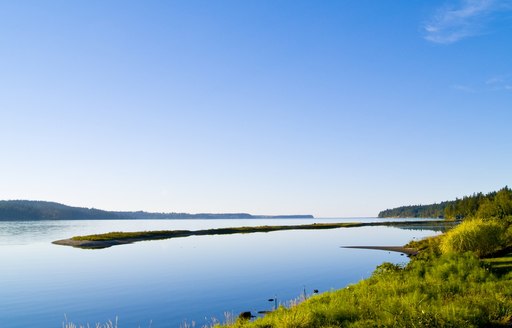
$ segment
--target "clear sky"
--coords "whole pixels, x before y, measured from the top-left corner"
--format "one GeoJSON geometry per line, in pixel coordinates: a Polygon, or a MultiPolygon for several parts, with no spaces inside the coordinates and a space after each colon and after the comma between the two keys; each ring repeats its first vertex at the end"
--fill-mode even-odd
{"type": "Polygon", "coordinates": [[[266,0],[252,1],[140,1],[114,0],[0,1],[0,199],[51,200],[71,205],[116,210],[131,210],[191,212],[249,212],[255,214],[313,214],[320,217],[374,216],[383,209],[404,205],[437,202],[477,192],[490,192],[512,183],[512,1],[483,0],[439,1],[383,0],[331,1],[266,0]]]}

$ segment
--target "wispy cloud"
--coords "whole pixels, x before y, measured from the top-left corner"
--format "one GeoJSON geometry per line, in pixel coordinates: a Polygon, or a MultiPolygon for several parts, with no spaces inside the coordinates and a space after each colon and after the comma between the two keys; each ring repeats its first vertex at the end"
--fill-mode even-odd
{"type": "Polygon", "coordinates": [[[460,0],[455,4],[453,3],[447,4],[438,10],[436,14],[428,20],[428,22],[424,25],[425,39],[434,43],[447,44],[453,43],[469,37],[481,34],[485,31],[485,24],[492,18],[492,14],[501,11],[511,8],[505,4],[509,0],[460,0]]]}
{"type": "Polygon", "coordinates": [[[512,91],[512,74],[504,74],[490,77],[482,82],[474,83],[472,85],[464,84],[454,84],[450,86],[452,89],[460,92],[469,93],[493,92],[500,91],[505,91],[509,92],[512,91]]]}
{"type": "Polygon", "coordinates": [[[494,76],[488,79],[485,83],[485,84],[493,90],[497,91],[501,90],[512,91],[512,75],[503,75],[499,76],[494,76]]]}
{"type": "Polygon", "coordinates": [[[452,85],[451,88],[458,91],[469,93],[475,93],[476,91],[473,87],[466,85],[458,84],[454,84],[456,85],[452,85]]]}
{"type": "Polygon", "coordinates": [[[507,80],[503,77],[499,76],[495,76],[486,80],[485,83],[487,85],[498,85],[503,83],[507,80]]]}

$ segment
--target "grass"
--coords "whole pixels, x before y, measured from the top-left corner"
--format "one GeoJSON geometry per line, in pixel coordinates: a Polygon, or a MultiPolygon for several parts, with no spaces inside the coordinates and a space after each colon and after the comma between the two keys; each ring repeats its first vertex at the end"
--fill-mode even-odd
{"type": "Polygon", "coordinates": [[[491,271],[474,255],[467,253],[462,255],[451,254],[428,260],[414,260],[404,267],[388,263],[379,266],[371,277],[347,288],[319,295],[291,308],[282,307],[262,318],[252,322],[240,320],[226,327],[256,327],[260,328],[279,327],[301,328],[310,327],[495,327],[508,326],[512,321],[512,275],[509,273],[499,278],[491,271]]]}
{"type": "Polygon", "coordinates": [[[496,274],[501,276],[509,273],[512,272],[512,252],[508,252],[498,257],[494,257],[483,259],[483,262],[488,265],[489,268],[496,274]]]}
{"type": "MultiPolygon", "coordinates": [[[[503,238],[503,249],[484,259],[477,257],[483,252],[446,252],[442,247],[447,234],[418,241],[413,241],[405,246],[420,250],[419,254],[413,257],[407,265],[383,264],[378,267],[370,278],[340,290],[329,292],[313,297],[302,303],[288,308],[283,307],[255,321],[241,320],[221,327],[237,328],[241,327],[254,328],[286,327],[293,328],[321,327],[512,327],[512,250],[503,238]]],[[[463,225],[460,230],[466,229],[463,225]]]]}
{"type": "Polygon", "coordinates": [[[476,218],[469,220],[465,220],[455,229],[450,230],[444,235],[440,244],[440,248],[443,253],[463,253],[468,251],[472,251],[478,256],[482,257],[492,254],[501,249],[506,245],[508,241],[506,235],[507,225],[498,220],[482,219],[476,218]]]}
{"type": "Polygon", "coordinates": [[[72,240],[81,241],[104,241],[115,240],[134,239],[138,238],[159,239],[176,237],[190,235],[190,231],[182,230],[176,230],[172,231],[166,230],[162,230],[160,231],[152,231],[130,232],[111,232],[103,234],[99,234],[83,236],[76,236],[71,238],[72,240]]]}

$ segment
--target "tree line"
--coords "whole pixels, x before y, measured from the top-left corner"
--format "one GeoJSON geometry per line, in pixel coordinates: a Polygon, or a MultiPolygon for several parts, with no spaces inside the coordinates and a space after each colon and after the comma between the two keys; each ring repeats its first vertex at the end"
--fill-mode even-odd
{"type": "Polygon", "coordinates": [[[486,194],[481,193],[475,193],[469,196],[465,196],[460,199],[427,205],[420,205],[404,206],[385,210],[380,212],[378,217],[382,218],[391,217],[398,217],[403,218],[407,217],[416,218],[444,218],[450,220],[469,218],[493,218],[502,219],[508,216],[512,215],[512,190],[507,186],[498,191],[494,191],[486,194]]]}
{"type": "Polygon", "coordinates": [[[313,218],[313,215],[284,215],[276,216],[254,215],[246,213],[201,213],[195,214],[170,212],[172,213],[155,213],[140,211],[131,212],[127,211],[108,211],[91,208],[74,207],[52,202],[20,200],[5,200],[0,202],[0,221],[15,220],[102,220],[137,219],[141,220],[152,219],[232,219],[277,218],[313,218]]]}

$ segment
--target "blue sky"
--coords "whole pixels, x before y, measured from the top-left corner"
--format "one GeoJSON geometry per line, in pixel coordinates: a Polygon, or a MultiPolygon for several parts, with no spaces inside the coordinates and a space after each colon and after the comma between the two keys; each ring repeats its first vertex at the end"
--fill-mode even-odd
{"type": "Polygon", "coordinates": [[[412,1],[408,0],[316,1],[0,1],[0,145],[2,152],[0,164],[0,199],[37,199],[102,209],[193,212],[248,212],[256,214],[308,213],[323,217],[376,215],[380,210],[402,205],[437,202],[481,191],[488,192],[512,184],[512,41],[512,1],[412,1]]]}

